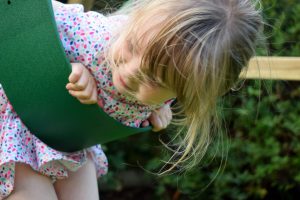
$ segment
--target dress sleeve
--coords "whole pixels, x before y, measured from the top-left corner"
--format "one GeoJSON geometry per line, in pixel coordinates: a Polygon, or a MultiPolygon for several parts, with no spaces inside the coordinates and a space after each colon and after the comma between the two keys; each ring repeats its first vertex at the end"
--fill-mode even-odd
{"type": "Polygon", "coordinates": [[[100,64],[101,60],[98,60],[96,56],[105,49],[111,36],[111,33],[107,27],[108,21],[107,17],[99,13],[93,12],[84,12],[83,6],[79,4],[59,4],[54,11],[55,20],[57,25],[58,32],[67,57],[69,58],[70,62],[79,62],[86,66],[94,64],[100,64]],[[93,62],[99,62],[97,63],[91,63],[93,62]]]}

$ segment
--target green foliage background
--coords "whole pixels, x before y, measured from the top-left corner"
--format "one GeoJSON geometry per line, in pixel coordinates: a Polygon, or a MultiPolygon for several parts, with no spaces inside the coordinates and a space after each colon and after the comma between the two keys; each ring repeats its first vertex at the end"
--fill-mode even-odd
{"type": "MultiPolygon", "coordinates": [[[[120,141],[111,143],[104,146],[110,163],[110,170],[108,175],[100,180],[100,189],[104,198],[108,193],[119,194],[123,191],[132,191],[140,190],[139,197],[118,196],[115,199],[203,199],[293,199],[300,195],[300,101],[300,82],[282,81],[252,81],[246,80],[241,90],[237,92],[231,92],[225,97],[223,113],[228,135],[220,145],[213,145],[202,165],[188,173],[158,177],[147,172],[146,170],[156,171],[162,166],[161,159],[165,158],[163,148],[158,141],[159,135],[168,139],[167,134],[171,137],[173,133],[171,129],[159,134],[155,133],[139,135],[120,141]],[[133,176],[125,179],[123,175],[129,171],[138,174],[139,187],[131,187],[127,184],[133,176]],[[219,150],[221,145],[228,145],[228,155],[225,166],[222,158],[222,151],[219,150]]],[[[264,18],[266,22],[265,32],[266,38],[266,48],[258,49],[258,54],[280,56],[300,56],[300,0],[263,0],[264,18]]],[[[103,1],[97,0],[95,6],[96,10],[106,8],[108,4],[116,6],[122,1],[103,1]]],[[[114,199],[111,195],[111,197],[106,199],[114,199]]]]}

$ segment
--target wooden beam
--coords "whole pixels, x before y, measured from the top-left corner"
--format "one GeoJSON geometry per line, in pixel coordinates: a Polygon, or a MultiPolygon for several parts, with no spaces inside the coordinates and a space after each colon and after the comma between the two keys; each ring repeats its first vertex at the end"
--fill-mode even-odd
{"type": "Polygon", "coordinates": [[[300,57],[255,57],[250,60],[250,61],[247,69],[243,70],[241,74],[240,73],[240,78],[253,79],[262,79],[285,80],[296,80],[300,81],[300,57]]]}

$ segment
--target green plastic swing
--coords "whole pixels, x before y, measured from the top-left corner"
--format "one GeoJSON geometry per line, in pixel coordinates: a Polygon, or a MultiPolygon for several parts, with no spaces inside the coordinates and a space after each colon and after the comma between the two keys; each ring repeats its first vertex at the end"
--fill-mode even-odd
{"type": "Polygon", "coordinates": [[[19,116],[32,133],[52,148],[66,152],[76,151],[93,145],[99,143],[101,144],[128,136],[137,133],[149,131],[152,127],[142,128],[134,128],[125,126],[111,118],[96,105],[84,105],[69,95],[65,87],[71,70],[71,66],[66,57],[58,35],[52,8],[51,0],[1,0],[0,3],[0,72],[0,81],[8,98],[19,116]]]}

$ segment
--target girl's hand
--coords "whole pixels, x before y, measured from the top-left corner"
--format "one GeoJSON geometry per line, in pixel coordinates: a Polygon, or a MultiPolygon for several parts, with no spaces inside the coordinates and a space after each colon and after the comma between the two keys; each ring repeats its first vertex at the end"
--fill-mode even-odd
{"type": "Polygon", "coordinates": [[[143,127],[149,126],[149,122],[153,127],[152,131],[157,132],[161,130],[166,128],[170,123],[172,119],[172,112],[170,107],[171,106],[167,104],[157,110],[153,111],[148,119],[146,120],[142,123],[142,127],[143,127]]]}
{"type": "Polygon", "coordinates": [[[72,96],[77,98],[81,103],[86,104],[92,104],[97,103],[97,91],[96,84],[94,78],[90,73],[85,67],[85,66],[80,63],[71,63],[72,67],[72,71],[69,77],[69,82],[66,86],[66,87],[69,91],[69,92],[72,96]]]}

